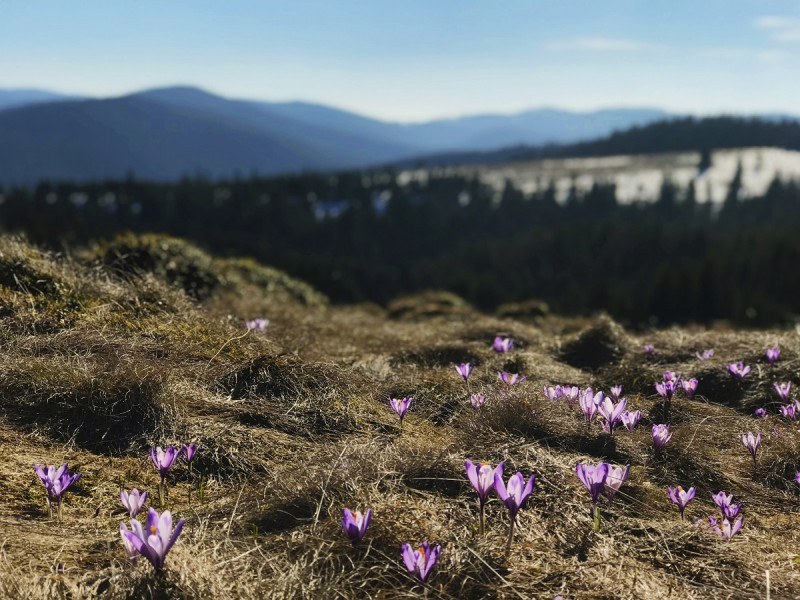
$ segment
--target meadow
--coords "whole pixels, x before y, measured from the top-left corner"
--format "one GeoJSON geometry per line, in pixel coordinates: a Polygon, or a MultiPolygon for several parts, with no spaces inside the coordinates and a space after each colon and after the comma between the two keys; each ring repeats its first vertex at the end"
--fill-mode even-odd
{"type": "Polygon", "coordinates": [[[794,389],[781,398],[773,384],[798,381],[800,337],[794,329],[742,330],[723,325],[629,332],[607,316],[568,317],[506,309],[502,315],[482,313],[451,293],[432,291],[399,298],[384,307],[374,304],[334,305],[309,285],[248,259],[216,258],[181,240],[151,235],[127,236],[54,255],[15,237],[0,237],[0,490],[0,597],[18,598],[758,598],[800,597],[800,574],[797,570],[800,438],[792,407],[794,389]],[[160,571],[145,560],[131,561],[120,534],[120,522],[131,523],[119,493],[133,488],[150,493],[147,505],[186,521],[160,571]],[[516,472],[536,483],[518,511],[511,539],[509,512],[494,490],[486,493],[485,532],[480,532],[479,499],[464,469],[467,461],[505,466],[504,482],[516,472]],[[62,465],[81,475],[64,494],[60,514],[49,514],[47,496],[33,465],[62,465]],[[605,463],[630,470],[610,502],[602,485],[596,489],[597,510],[575,467],[605,463]],[[605,432],[596,414],[586,419],[585,389],[624,399],[627,413],[640,412],[640,421],[630,429],[609,412],[605,432]],[[151,448],[196,444],[191,464],[179,458],[166,473],[167,496],[159,503],[159,473],[150,458],[151,448]],[[424,583],[406,567],[400,549],[424,544],[442,548],[424,583]],[[715,495],[723,491],[740,504],[741,529],[728,540],[715,495]],[[340,524],[344,509],[372,513],[363,537],[352,544],[340,524]],[[697,490],[683,518],[667,489],[697,490]],[[678,378],[698,383],[691,395],[681,385],[667,403],[663,389],[678,378]],[[739,436],[749,432],[763,435],[754,460],[739,436]],[[667,425],[671,438],[658,450],[652,426],[667,425]],[[401,422],[389,399],[413,398],[401,422]],[[547,389],[557,385],[577,388],[574,399],[547,389]],[[465,378],[454,368],[465,363],[473,367],[465,378]],[[781,355],[772,363],[764,353],[778,347],[781,355]]]}

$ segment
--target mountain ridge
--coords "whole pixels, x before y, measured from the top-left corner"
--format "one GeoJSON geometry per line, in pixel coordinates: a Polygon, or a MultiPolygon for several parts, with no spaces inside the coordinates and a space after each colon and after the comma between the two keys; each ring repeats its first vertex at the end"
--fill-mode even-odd
{"type": "Polygon", "coordinates": [[[30,185],[45,179],[82,181],[133,176],[160,181],[173,181],[189,175],[219,178],[252,173],[267,176],[308,171],[324,171],[459,160],[501,160],[548,155],[563,155],[573,147],[587,151],[588,145],[622,132],[680,118],[657,109],[606,109],[590,112],[576,112],[550,108],[534,109],[510,115],[476,115],[411,124],[386,122],[332,107],[306,102],[265,102],[222,97],[189,85],[151,89],[112,98],[67,98],[41,91],[29,97],[30,103],[0,109],[0,185],[30,185]]]}

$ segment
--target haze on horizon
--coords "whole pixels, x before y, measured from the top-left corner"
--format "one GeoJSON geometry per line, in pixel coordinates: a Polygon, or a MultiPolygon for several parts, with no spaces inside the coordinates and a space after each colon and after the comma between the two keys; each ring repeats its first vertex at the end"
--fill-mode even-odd
{"type": "Polygon", "coordinates": [[[412,0],[395,4],[350,0],[299,0],[290,5],[273,1],[244,0],[234,3],[179,0],[167,3],[150,0],[124,5],[93,0],[76,4],[44,0],[4,5],[0,29],[0,88],[38,88],[79,95],[107,97],[160,86],[193,85],[224,96],[274,101],[301,100],[325,104],[392,121],[418,121],[480,113],[510,113],[543,106],[580,110],[614,107],[654,107],[676,112],[800,113],[800,86],[792,68],[800,57],[800,4],[784,0],[647,3],[625,0],[575,4],[517,0],[504,1],[412,0]]]}

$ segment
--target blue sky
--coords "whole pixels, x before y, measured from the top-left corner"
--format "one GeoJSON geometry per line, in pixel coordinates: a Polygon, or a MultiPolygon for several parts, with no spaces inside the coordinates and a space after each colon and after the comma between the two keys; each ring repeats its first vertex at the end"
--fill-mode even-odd
{"type": "Polygon", "coordinates": [[[616,106],[649,106],[696,113],[735,112],[800,112],[800,78],[792,67],[800,62],[800,2],[780,0],[648,0],[634,1],[586,0],[293,0],[273,1],[139,0],[99,1],[28,0],[0,4],[0,88],[35,87],[96,96],[109,96],[161,85],[192,84],[229,96],[273,100],[306,100],[333,105],[390,120],[411,121],[484,112],[513,112],[542,105],[584,110],[616,106]]]}

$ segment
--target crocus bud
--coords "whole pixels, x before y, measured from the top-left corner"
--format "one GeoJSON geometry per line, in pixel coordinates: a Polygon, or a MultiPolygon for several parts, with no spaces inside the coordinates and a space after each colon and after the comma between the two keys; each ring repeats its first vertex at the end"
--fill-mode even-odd
{"type": "Polygon", "coordinates": [[[354,513],[347,508],[343,508],[343,515],[341,523],[344,533],[353,544],[360,542],[363,538],[371,520],[371,509],[369,509],[363,514],[357,511],[354,513]]]}
{"type": "Polygon", "coordinates": [[[781,354],[780,349],[776,347],[772,347],[765,351],[765,358],[769,364],[774,365],[779,359],[781,354]]]}
{"type": "Polygon", "coordinates": [[[463,363],[459,365],[455,365],[455,372],[463,378],[465,382],[467,382],[472,371],[474,367],[469,363],[463,363]]]}
{"type": "Polygon", "coordinates": [[[596,505],[601,494],[605,489],[605,485],[611,466],[607,463],[601,463],[594,465],[584,463],[576,465],[576,472],[579,479],[589,492],[592,498],[592,502],[596,505]]]}
{"type": "Polygon", "coordinates": [[[404,417],[406,413],[410,407],[413,401],[413,397],[408,397],[406,398],[397,399],[391,398],[389,399],[390,409],[397,414],[400,420],[401,426],[404,417]]]}
{"type": "Polygon", "coordinates": [[[120,500],[122,504],[127,510],[129,515],[132,519],[136,517],[143,507],[148,497],[148,493],[146,492],[140,493],[138,489],[134,488],[130,493],[126,491],[122,491],[120,495],[120,500]]]}
{"type": "Polygon", "coordinates": [[[509,352],[513,349],[514,345],[513,339],[507,338],[503,338],[498,336],[494,339],[492,347],[495,352],[500,353],[505,353],[509,352]]]}
{"type": "Polygon", "coordinates": [[[779,397],[784,401],[788,401],[792,385],[791,381],[783,383],[774,383],[773,387],[779,397]]]}
{"type": "Polygon", "coordinates": [[[623,467],[612,467],[609,471],[604,484],[604,491],[610,503],[616,494],[627,479],[629,474],[630,467],[628,466],[623,467]]]}
{"type": "Polygon", "coordinates": [[[634,411],[627,411],[623,412],[621,416],[621,420],[623,424],[628,431],[632,431],[638,424],[641,418],[641,412],[638,410],[634,411]]]}

